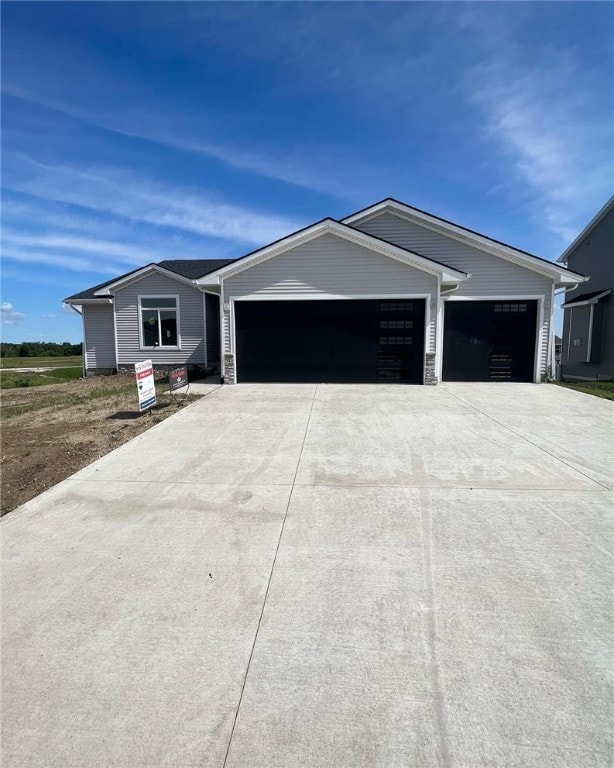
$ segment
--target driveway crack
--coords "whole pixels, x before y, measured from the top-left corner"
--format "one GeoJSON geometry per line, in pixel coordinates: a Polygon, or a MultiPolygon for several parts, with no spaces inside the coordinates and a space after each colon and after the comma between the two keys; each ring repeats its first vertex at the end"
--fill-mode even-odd
{"type": "Polygon", "coordinates": [[[306,424],[300,451],[280,530],[261,609],[241,688],[240,694],[224,759],[222,768],[226,768],[232,742],[241,707],[245,689],[258,636],[270,589],[272,579],[289,510],[303,453],[307,435],[319,385],[316,385],[313,396],[306,424]]]}

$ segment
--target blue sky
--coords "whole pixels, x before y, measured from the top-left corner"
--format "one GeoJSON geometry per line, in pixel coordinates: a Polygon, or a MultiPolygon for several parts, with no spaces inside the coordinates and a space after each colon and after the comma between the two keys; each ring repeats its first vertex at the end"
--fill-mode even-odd
{"type": "Polygon", "coordinates": [[[219,258],[237,256],[325,216],[341,217],[389,195],[547,258],[556,258],[613,192],[613,3],[204,3],[4,2],[2,6],[2,331],[4,340],[80,341],[80,318],[62,309],[62,297],[148,262],[169,258],[219,258]]]}

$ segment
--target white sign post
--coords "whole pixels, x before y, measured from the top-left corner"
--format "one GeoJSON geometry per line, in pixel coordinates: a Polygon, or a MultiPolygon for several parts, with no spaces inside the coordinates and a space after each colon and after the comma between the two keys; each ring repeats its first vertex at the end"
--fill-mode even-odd
{"type": "Polygon", "coordinates": [[[137,384],[139,405],[140,411],[146,410],[156,404],[156,396],[153,367],[151,360],[146,360],[141,362],[135,363],[135,369],[137,384]]]}

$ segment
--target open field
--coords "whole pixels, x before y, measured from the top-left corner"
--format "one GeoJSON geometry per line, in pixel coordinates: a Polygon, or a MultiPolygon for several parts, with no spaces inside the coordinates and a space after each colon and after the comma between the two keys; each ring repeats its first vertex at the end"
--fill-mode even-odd
{"type": "Polygon", "coordinates": [[[101,456],[174,413],[185,403],[195,399],[193,395],[186,400],[179,397],[171,401],[171,395],[161,393],[167,386],[164,381],[158,387],[158,405],[151,415],[138,413],[134,375],[119,375],[111,377],[96,377],[52,385],[28,388],[4,389],[0,396],[2,423],[0,442],[2,463],[1,502],[2,514],[12,510],[101,456]]]}
{"type": "Polygon", "coordinates": [[[556,382],[561,386],[581,392],[610,400],[614,400],[614,381],[602,381],[598,382],[592,381],[580,381],[576,382],[556,382]]]}
{"type": "Polygon", "coordinates": [[[82,371],[80,367],[69,367],[67,368],[56,368],[39,372],[31,371],[19,371],[11,369],[5,369],[0,372],[0,389],[27,388],[62,383],[79,379],[82,375],[82,371]]]}
{"type": "Polygon", "coordinates": [[[78,356],[63,356],[41,357],[8,357],[0,358],[0,368],[28,368],[51,367],[65,368],[66,367],[82,367],[82,358],[79,354],[78,356]]]}

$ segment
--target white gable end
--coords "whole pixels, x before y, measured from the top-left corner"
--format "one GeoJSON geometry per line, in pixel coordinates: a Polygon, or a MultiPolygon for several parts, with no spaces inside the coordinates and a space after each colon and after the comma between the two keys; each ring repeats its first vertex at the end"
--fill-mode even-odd
{"type": "Polygon", "coordinates": [[[400,295],[410,293],[429,293],[437,290],[437,276],[416,268],[330,233],[326,233],[305,243],[224,279],[224,296],[253,294],[266,295],[288,294],[292,296],[341,297],[371,295],[400,295]]]}
{"type": "Polygon", "coordinates": [[[487,296],[505,293],[521,295],[541,295],[552,290],[552,278],[515,263],[491,254],[425,227],[389,212],[382,213],[365,221],[353,225],[360,230],[389,241],[424,256],[444,263],[452,267],[469,273],[470,277],[460,285],[455,295],[475,296],[480,295],[487,296]]]}

